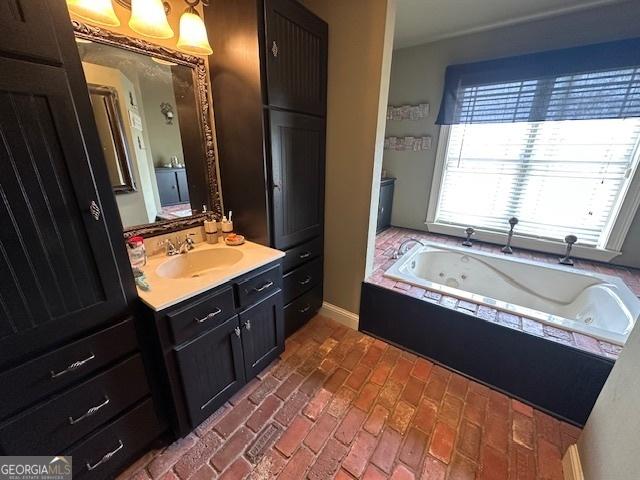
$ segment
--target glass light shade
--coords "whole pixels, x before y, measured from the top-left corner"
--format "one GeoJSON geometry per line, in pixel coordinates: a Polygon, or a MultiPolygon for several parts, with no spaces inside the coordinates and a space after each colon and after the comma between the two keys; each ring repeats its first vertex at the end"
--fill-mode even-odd
{"type": "Polygon", "coordinates": [[[213,52],[208,39],[206,28],[202,19],[198,14],[195,9],[189,7],[182,15],[180,19],[180,35],[177,44],[178,49],[186,53],[197,55],[211,55],[213,52]]]}
{"type": "Polygon", "coordinates": [[[169,24],[166,15],[162,0],[132,0],[131,5],[131,16],[129,22],[129,27],[134,31],[142,35],[153,38],[164,39],[172,38],[174,33],[169,24]]]}
{"type": "Polygon", "coordinates": [[[107,26],[119,26],[120,22],[116,15],[113,7],[112,0],[67,0],[67,4],[70,12],[90,22],[107,26]]]}

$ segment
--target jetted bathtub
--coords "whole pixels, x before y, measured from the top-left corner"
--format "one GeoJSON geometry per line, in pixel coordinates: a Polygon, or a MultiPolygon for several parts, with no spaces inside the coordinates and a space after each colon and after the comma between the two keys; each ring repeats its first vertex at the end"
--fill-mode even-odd
{"type": "Polygon", "coordinates": [[[455,297],[534,319],[544,323],[589,335],[593,337],[619,345],[624,344],[640,313],[640,301],[618,277],[576,270],[571,267],[548,265],[502,255],[428,243],[423,246],[417,245],[400,258],[384,275],[390,278],[455,297]]]}

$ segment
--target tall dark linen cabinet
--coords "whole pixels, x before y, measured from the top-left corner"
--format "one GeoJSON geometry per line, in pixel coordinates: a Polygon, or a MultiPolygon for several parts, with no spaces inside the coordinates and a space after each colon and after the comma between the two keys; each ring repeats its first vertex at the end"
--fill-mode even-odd
{"type": "Polygon", "coordinates": [[[74,478],[107,478],[142,451],[160,432],[138,345],[131,307],[137,295],[123,243],[121,226],[101,150],[72,29],[64,0],[10,0],[0,3],[0,281],[0,384],[4,385],[0,405],[0,455],[74,455],[74,478]],[[114,451],[107,461],[99,462],[114,451]]]}
{"type": "Polygon", "coordinates": [[[214,52],[209,59],[223,195],[226,210],[233,210],[236,229],[253,241],[285,251],[283,292],[285,301],[285,322],[288,335],[312,318],[322,304],[322,260],[323,246],[327,54],[328,25],[295,0],[215,0],[205,10],[205,20],[214,52]]]}

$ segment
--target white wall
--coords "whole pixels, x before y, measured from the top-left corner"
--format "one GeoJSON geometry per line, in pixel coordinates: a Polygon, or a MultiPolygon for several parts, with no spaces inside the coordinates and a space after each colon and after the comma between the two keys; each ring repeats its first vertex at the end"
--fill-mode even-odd
{"type": "MultiPolygon", "coordinates": [[[[467,35],[394,51],[392,64],[389,103],[395,105],[429,102],[431,106],[431,113],[428,119],[420,121],[388,121],[386,136],[431,135],[433,139],[433,149],[425,152],[402,152],[384,151],[384,168],[397,178],[392,217],[392,225],[426,231],[425,221],[435,159],[439,128],[434,124],[440,104],[446,65],[477,61],[547,50],[640,36],[640,1],[628,1],[528,23],[467,35]]],[[[624,255],[614,259],[614,263],[640,267],[640,211],[636,217],[622,250],[624,255]]]]}

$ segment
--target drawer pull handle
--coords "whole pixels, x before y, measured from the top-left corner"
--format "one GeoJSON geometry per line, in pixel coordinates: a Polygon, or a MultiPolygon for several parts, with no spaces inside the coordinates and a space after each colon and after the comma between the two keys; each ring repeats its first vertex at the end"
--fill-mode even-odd
{"type": "Polygon", "coordinates": [[[307,276],[305,279],[305,280],[299,282],[300,285],[306,285],[310,283],[312,279],[312,277],[311,276],[307,276]]]}
{"type": "Polygon", "coordinates": [[[271,281],[268,281],[260,287],[253,288],[253,291],[257,293],[261,292],[273,286],[275,284],[271,281]]]}
{"type": "Polygon", "coordinates": [[[310,257],[311,256],[311,252],[307,252],[309,251],[302,253],[299,256],[300,259],[305,259],[310,257]]]}
{"type": "Polygon", "coordinates": [[[247,320],[244,324],[243,326],[247,329],[245,330],[251,330],[251,324],[250,320],[247,320]]]}
{"type": "Polygon", "coordinates": [[[95,406],[88,409],[85,414],[75,419],[71,415],[68,419],[70,425],[74,425],[87,418],[92,416],[96,413],[101,409],[110,403],[110,399],[105,395],[104,400],[101,404],[95,406]]]}
{"type": "Polygon", "coordinates": [[[304,313],[308,312],[311,308],[311,307],[312,306],[308,305],[303,308],[299,310],[299,313],[304,313]]]}
{"type": "Polygon", "coordinates": [[[118,440],[119,444],[118,447],[104,455],[101,460],[96,463],[92,465],[88,462],[86,463],[87,471],[91,471],[95,469],[101,465],[107,462],[117,453],[124,448],[124,443],[120,440],[118,440]]]}
{"type": "Polygon", "coordinates": [[[74,362],[65,369],[59,372],[54,372],[56,371],[51,370],[51,379],[57,378],[65,374],[73,371],[81,367],[91,360],[95,358],[95,355],[92,351],[89,356],[85,359],[74,362]]]}
{"type": "Polygon", "coordinates": [[[204,317],[202,318],[196,318],[196,322],[200,324],[212,319],[217,315],[221,313],[223,311],[219,308],[216,308],[216,311],[210,313],[204,317]]]}
{"type": "Polygon", "coordinates": [[[235,327],[234,331],[237,337],[240,337],[241,336],[241,332],[239,327],[235,327]]]}

